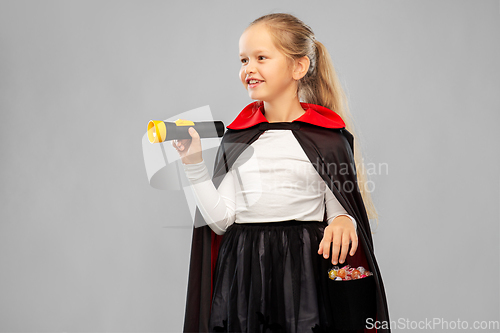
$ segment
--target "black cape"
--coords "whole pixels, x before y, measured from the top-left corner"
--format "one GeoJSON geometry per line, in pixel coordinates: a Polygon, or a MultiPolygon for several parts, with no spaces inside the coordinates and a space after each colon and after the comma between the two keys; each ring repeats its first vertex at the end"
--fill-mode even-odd
{"type": "MultiPolygon", "coordinates": [[[[354,256],[348,255],[345,263],[355,267],[362,266],[369,268],[375,277],[377,311],[376,322],[389,323],[389,315],[384,287],[381,275],[374,253],[372,236],[369,221],[357,182],[354,154],[353,135],[346,129],[341,117],[331,110],[315,104],[300,103],[307,113],[291,122],[279,123],[269,123],[263,115],[262,108],[256,101],[247,106],[227,128],[217,152],[212,180],[217,189],[223,178],[243,151],[268,129],[285,127],[290,129],[314,167],[346,211],[357,220],[358,248],[354,256]]],[[[184,323],[183,332],[209,332],[208,324],[209,320],[213,287],[213,276],[220,242],[223,236],[215,234],[205,221],[198,207],[195,212],[184,323]]],[[[390,329],[378,328],[377,333],[389,333],[390,329]]],[[[367,329],[366,332],[376,332],[367,329]]],[[[326,208],[324,219],[326,222],[326,208]]]]}

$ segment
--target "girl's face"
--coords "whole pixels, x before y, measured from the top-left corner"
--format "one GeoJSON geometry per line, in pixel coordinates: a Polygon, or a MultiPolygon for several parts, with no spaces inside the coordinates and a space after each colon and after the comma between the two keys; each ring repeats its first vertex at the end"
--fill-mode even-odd
{"type": "Polygon", "coordinates": [[[266,27],[260,23],[247,29],[242,35],[239,42],[240,59],[241,63],[240,76],[241,81],[249,93],[250,98],[269,102],[288,92],[292,97],[296,91],[296,82],[292,76],[292,70],[287,59],[274,45],[266,27]],[[248,79],[255,79],[259,81],[258,83],[250,83],[248,79]]]}

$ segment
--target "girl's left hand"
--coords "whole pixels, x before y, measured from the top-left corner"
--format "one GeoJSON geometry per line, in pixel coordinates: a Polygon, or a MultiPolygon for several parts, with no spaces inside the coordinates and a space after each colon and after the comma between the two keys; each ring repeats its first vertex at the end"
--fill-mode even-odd
{"type": "Polygon", "coordinates": [[[358,237],[353,223],[350,218],[344,215],[338,215],[324,230],[324,235],[322,240],[319,245],[318,254],[323,254],[324,258],[328,258],[331,244],[333,241],[332,258],[332,264],[336,266],[338,256],[340,251],[339,263],[343,264],[346,258],[350,243],[352,243],[350,254],[352,257],[355,253],[358,245],[358,237]]]}

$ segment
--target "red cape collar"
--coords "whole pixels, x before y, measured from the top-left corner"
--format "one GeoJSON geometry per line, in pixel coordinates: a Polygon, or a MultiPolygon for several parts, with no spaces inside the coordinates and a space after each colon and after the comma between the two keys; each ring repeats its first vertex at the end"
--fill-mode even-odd
{"type": "MultiPolygon", "coordinates": [[[[291,122],[299,121],[327,128],[344,128],[345,124],[341,117],[336,113],[330,109],[319,105],[308,103],[304,103],[300,102],[301,106],[306,112],[298,118],[291,122]]],[[[244,108],[227,128],[237,130],[251,127],[262,122],[269,122],[262,113],[263,107],[263,103],[257,108],[259,101],[256,101],[249,104],[244,108]]]]}

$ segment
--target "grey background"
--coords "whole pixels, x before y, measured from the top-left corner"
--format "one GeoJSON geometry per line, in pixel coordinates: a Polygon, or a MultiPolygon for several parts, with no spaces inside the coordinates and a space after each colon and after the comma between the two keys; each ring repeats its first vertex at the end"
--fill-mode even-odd
{"type": "Polygon", "coordinates": [[[238,38],[249,22],[265,13],[283,11],[295,14],[313,28],[318,39],[326,45],[349,97],[366,163],[388,164],[388,172],[371,176],[377,187],[373,194],[381,222],[373,238],[386,289],[392,321],[446,320],[451,321],[499,320],[499,189],[499,71],[500,1],[250,1],[0,1],[0,150],[1,154],[0,265],[0,332],[48,331],[53,332],[178,332],[182,330],[191,239],[190,215],[182,192],[158,191],[148,185],[140,142],[149,119],[162,119],[208,104],[215,118],[229,124],[243,107],[252,101],[239,81],[238,38]],[[186,228],[168,228],[185,223],[186,228]]]}

